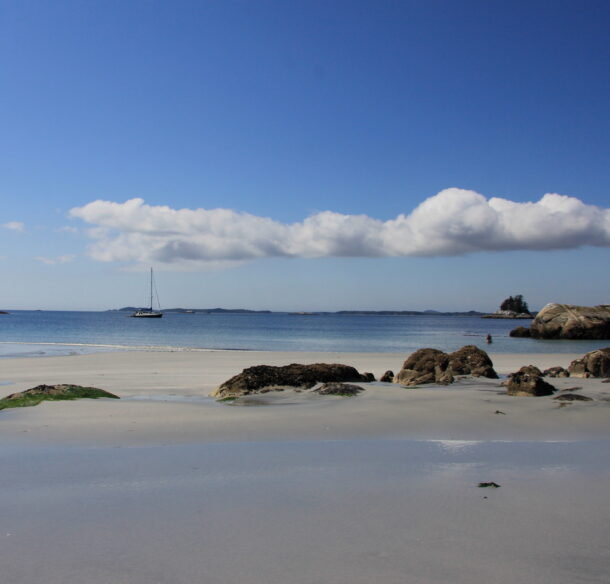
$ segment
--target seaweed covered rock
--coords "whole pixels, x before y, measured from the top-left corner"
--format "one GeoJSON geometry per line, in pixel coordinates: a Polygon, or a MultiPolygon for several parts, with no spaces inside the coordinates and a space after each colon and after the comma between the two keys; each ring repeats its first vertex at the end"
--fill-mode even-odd
{"type": "Polygon", "coordinates": [[[421,349],[410,355],[404,363],[402,368],[394,378],[394,382],[408,386],[433,383],[446,385],[452,383],[456,375],[470,375],[497,379],[497,374],[489,357],[486,352],[473,345],[467,345],[449,355],[437,349],[427,348],[421,349]]]}
{"type": "Polygon", "coordinates": [[[50,401],[71,400],[89,398],[89,399],[106,398],[119,399],[119,396],[98,388],[81,386],[69,384],[46,385],[44,384],[24,391],[11,394],[0,400],[0,409],[15,407],[23,407],[36,405],[45,400],[50,401]]]}
{"type": "Polygon", "coordinates": [[[519,396],[532,396],[536,397],[554,394],[555,388],[543,379],[541,371],[536,367],[532,365],[528,365],[523,367],[518,371],[509,375],[507,386],[507,391],[508,395],[519,396]]]}
{"type": "Polygon", "coordinates": [[[610,347],[595,350],[585,354],[582,358],[572,361],[568,368],[570,376],[583,378],[590,377],[610,377],[610,347]]]}
{"type": "Polygon", "coordinates": [[[277,366],[261,365],[250,367],[221,384],[212,394],[212,396],[221,398],[241,396],[259,392],[262,390],[286,387],[292,387],[310,389],[318,383],[339,382],[365,382],[369,379],[364,375],[359,373],[354,367],[340,364],[333,364],[317,363],[315,364],[292,364],[285,366],[277,366]]]}
{"type": "Polygon", "coordinates": [[[333,382],[329,383],[326,383],[317,388],[312,391],[321,395],[333,395],[347,397],[355,396],[365,390],[361,387],[356,385],[337,382],[333,382]]]}

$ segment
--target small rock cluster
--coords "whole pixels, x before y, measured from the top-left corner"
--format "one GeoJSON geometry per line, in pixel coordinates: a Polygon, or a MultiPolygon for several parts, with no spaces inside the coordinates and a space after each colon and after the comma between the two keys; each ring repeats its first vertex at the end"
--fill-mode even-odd
{"type": "Polygon", "coordinates": [[[393,382],[408,386],[433,383],[445,385],[453,383],[456,375],[469,375],[497,379],[498,375],[493,368],[492,362],[486,352],[473,345],[467,345],[452,353],[448,354],[436,349],[428,348],[421,349],[410,355],[404,363],[402,368],[394,378],[393,382]]]}
{"type": "Polygon", "coordinates": [[[532,365],[528,365],[523,367],[516,372],[509,375],[507,386],[507,391],[508,395],[519,396],[541,396],[552,395],[556,388],[543,379],[543,373],[536,367],[532,365]]]}

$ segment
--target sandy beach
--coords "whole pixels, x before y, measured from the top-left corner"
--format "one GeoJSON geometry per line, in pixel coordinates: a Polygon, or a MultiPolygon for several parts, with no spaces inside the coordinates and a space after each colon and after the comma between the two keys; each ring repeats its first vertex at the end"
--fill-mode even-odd
{"type": "MultiPolygon", "coordinates": [[[[400,370],[405,354],[295,353],[244,351],[133,351],[59,357],[0,360],[2,396],[40,384],[70,383],[95,386],[119,395],[122,399],[48,403],[0,412],[3,493],[0,555],[7,584],[84,582],[93,583],[303,583],[480,583],[606,582],[609,563],[610,514],[605,503],[610,485],[610,386],[596,379],[552,379],[558,390],[572,389],[594,399],[562,406],[551,397],[519,398],[505,395],[499,380],[464,379],[450,386],[405,387],[371,382],[360,396],[349,398],[313,396],[310,392],[273,392],[247,406],[219,403],[207,396],[222,382],[250,365],[326,362],[344,363],[379,376],[387,369],[400,370]],[[481,481],[497,481],[498,489],[477,488],[481,481]]],[[[566,367],[578,354],[490,354],[497,372],[504,375],[526,364],[566,367]]]]}

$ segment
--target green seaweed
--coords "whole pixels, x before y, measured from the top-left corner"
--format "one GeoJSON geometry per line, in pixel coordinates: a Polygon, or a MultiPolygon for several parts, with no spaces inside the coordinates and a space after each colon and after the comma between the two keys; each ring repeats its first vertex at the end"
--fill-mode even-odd
{"type": "Polygon", "coordinates": [[[86,387],[66,384],[59,393],[45,393],[35,389],[25,391],[21,395],[13,397],[7,397],[0,399],[0,410],[19,407],[28,407],[37,405],[43,401],[61,401],[66,400],[107,398],[118,399],[120,397],[101,389],[92,387],[86,387]]]}

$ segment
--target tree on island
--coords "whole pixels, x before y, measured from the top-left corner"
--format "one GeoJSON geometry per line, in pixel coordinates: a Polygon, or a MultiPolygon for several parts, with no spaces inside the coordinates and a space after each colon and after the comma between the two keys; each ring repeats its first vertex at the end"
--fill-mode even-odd
{"type": "Polygon", "coordinates": [[[501,310],[506,311],[512,311],[518,313],[529,313],[529,309],[527,304],[524,300],[522,295],[515,295],[515,297],[511,296],[503,301],[500,307],[501,310]]]}

